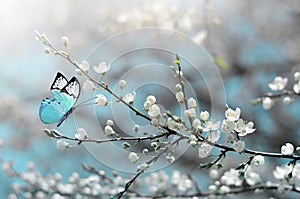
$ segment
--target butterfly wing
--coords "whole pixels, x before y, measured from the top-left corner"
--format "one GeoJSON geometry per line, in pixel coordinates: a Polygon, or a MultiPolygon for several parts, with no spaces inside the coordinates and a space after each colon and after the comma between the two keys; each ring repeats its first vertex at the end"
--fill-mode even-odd
{"type": "Polygon", "coordinates": [[[80,85],[78,79],[76,77],[72,77],[70,81],[67,84],[61,91],[61,96],[64,98],[63,103],[66,107],[68,110],[72,108],[76,103],[80,94],[80,85]]]}
{"type": "Polygon", "coordinates": [[[67,110],[70,110],[74,105],[77,101],[78,98],[80,94],[80,85],[78,79],[75,77],[71,78],[70,82],[69,80],[68,82],[65,77],[60,73],[57,73],[57,75],[52,85],[51,86],[51,92],[55,99],[56,99],[59,101],[64,105],[67,110]]]}
{"type": "Polygon", "coordinates": [[[50,90],[52,94],[55,98],[56,99],[60,101],[61,103],[64,99],[62,95],[61,97],[61,91],[68,83],[68,82],[65,76],[63,75],[59,72],[58,72],[50,88],[50,90]]]}
{"type": "Polygon", "coordinates": [[[59,72],[58,72],[50,88],[50,90],[54,98],[45,98],[42,102],[39,111],[39,115],[42,122],[48,124],[60,122],[59,126],[63,121],[69,115],[72,108],[75,104],[80,94],[80,85],[78,80],[75,76],[69,81],[59,72]]]}
{"type": "Polygon", "coordinates": [[[67,112],[68,111],[65,107],[61,102],[54,98],[46,98],[42,100],[39,111],[39,116],[42,122],[46,124],[50,124],[59,122],[67,112]]]}

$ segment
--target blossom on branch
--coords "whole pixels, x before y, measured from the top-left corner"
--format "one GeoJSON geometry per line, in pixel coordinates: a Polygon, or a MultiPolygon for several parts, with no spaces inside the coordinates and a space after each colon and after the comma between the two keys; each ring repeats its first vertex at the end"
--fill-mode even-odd
{"type": "Polygon", "coordinates": [[[228,119],[230,121],[237,121],[240,117],[241,112],[240,108],[236,108],[236,110],[230,109],[232,108],[227,108],[226,112],[225,110],[225,115],[226,119],[228,119]]]}
{"type": "Polygon", "coordinates": [[[128,93],[124,96],[123,100],[127,103],[129,104],[133,104],[134,100],[136,96],[136,92],[134,90],[133,93],[128,93]]]}
{"type": "Polygon", "coordinates": [[[286,155],[292,155],[294,152],[294,147],[291,143],[288,143],[284,144],[281,148],[281,154],[286,155]]]}
{"type": "Polygon", "coordinates": [[[99,63],[98,66],[93,66],[94,71],[97,73],[104,75],[109,71],[110,67],[110,65],[107,65],[107,63],[103,61],[104,62],[99,63]]]}
{"type": "Polygon", "coordinates": [[[94,85],[92,81],[88,80],[85,80],[83,84],[83,89],[82,87],[83,91],[88,92],[92,92],[96,90],[96,86],[94,85]]]}
{"type": "Polygon", "coordinates": [[[75,138],[81,140],[83,140],[87,138],[87,134],[85,129],[83,128],[78,128],[77,131],[76,135],[75,133],[75,138]]]}
{"type": "Polygon", "coordinates": [[[212,148],[212,146],[206,143],[205,143],[201,144],[201,145],[198,150],[199,157],[202,158],[208,157],[210,155],[212,148]]]}
{"type": "Polygon", "coordinates": [[[106,98],[103,94],[100,94],[96,95],[96,104],[99,106],[106,106],[108,103],[106,98]]]}
{"type": "Polygon", "coordinates": [[[279,91],[283,90],[286,86],[288,82],[288,79],[286,78],[280,77],[282,76],[278,76],[274,78],[273,82],[269,83],[268,85],[271,90],[275,91],[279,91]]]}
{"type": "Polygon", "coordinates": [[[65,150],[70,147],[69,143],[66,142],[62,140],[58,140],[57,143],[57,145],[56,145],[58,149],[63,150],[65,150]]]}

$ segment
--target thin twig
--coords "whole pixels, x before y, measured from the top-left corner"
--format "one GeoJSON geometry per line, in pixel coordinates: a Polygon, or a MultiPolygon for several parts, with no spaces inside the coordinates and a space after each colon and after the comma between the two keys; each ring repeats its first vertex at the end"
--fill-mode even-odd
{"type": "MultiPolygon", "coordinates": [[[[152,163],[157,161],[159,157],[163,154],[173,145],[177,143],[181,140],[185,138],[181,137],[179,138],[178,138],[169,144],[169,146],[164,148],[163,150],[154,157],[146,162],[147,165],[151,165],[152,163]]],[[[120,199],[127,191],[132,184],[137,178],[139,176],[147,169],[141,169],[131,180],[127,182],[123,191],[117,194],[117,198],[120,199]]]]}

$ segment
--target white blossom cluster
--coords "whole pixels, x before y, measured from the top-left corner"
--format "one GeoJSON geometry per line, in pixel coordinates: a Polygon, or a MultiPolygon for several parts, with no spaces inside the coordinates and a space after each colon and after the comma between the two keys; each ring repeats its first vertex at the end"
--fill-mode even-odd
{"type": "MultiPolygon", "coordinates": [[[[117,194],[123,190],[126,183],[129,179],[123,178],[114,171],[111,178],[108,176],[105,171],[101,170],[96,173],[91,174],[87,177],[82,177],[76,172],[72,173],[65,181],[60,173],[50,174],[43,176],[34,169],[34,164],[31,162],[28,163],[26,172],[19,172],[15,171],[11,162],[4,162],[2,165],[2,169],[8,176],[19,178],[23,183],[12,183],[12,193],[7,197],[10,199],[18,198],[23,196],[27,199],[63,199],[74,198],[78,199],[101,198],[108,198],[117,194]]],[[[134,192],[129,193],[130,198],[135,198],[135,192],[140,189],[147,188],[150,196],[165,196],[166,194],[187,193],[191,191],[195,191],[195,186],[191,178],[187,175],[183,174],[179,171],[175,170],[170,176],[163,171],[153,172],[147,176],[136,181],[134,183],[130,190],[134,192]]]]}
{"type": "Polygon", "coordinates": [[[232,168],[226,171],[221,175],[219,170],[213,169],[210,172],[210,176],[214,181],[215,179],[214,184],[210,185],[208,188],[210,192],[217,194],[225,194],[230,192],[232,188],[236,188],[242,186],[244,186],[244,182],[251,186],[259,184],[262,182],[261,178],[259,174],[253,171],[253,170],[250,165],[244,173],[243,172],[242,174],[240,170],[237,170],[232,168]]]}
{"type": "Polygon", "coordinates": [[[293,95],[299,95],[300,93],[300,72],[295,72],[294,75],[294,80],[292,88],[292,90],[287,90],[286,87],[288,83],[288,78],[279,76],[276,76],[272,82],[268,84],[269,88],[274,92],[280,93],[278,95],[268,94],[260,100],[262,100],[262,105],[265,110],[267,110],[271,109],[276,102],[282,97],[282,102],[287,105],[291,104],[294,100],[293,95]]]}
{"type": "MultiPolygon", "coordinates": [[[[83,84],[83,89],[86,93],[102,89],[116,98],[116,102],[124,104],[140,116],[149,121],[152,126],[156,127],[157,132],[153,134],[144,131],[145,137],[122,137],[115,132],[113,120],[107,120],[103,133],[110,138],[105,140],[94,140],[89,138],[85,129],[79,127],[73,137],[67,137],[55,130],[47,130],[43,131],[50,137],[57,138],[57,148],[63,150],[72,147],[67,141],[71,140],[80,144],[85,141],[100,143],[106,141],[122,141],[124,149],[132,146],[130,141],[135,141],[134,145],[142,140],[149,140],[148,145],[141,150],[149,159],[145,162],[141,162],[144,158],[134,151],[128,152],[128,160],[133,164],[137,164],[137,175],[130,181],[116,174],[110,179],[103,171],[95,172],[90,177],[81,179],[78,175],[69,178],[68,182],[62,182],[60,175],[48,176],[44,177],[34,171],[32,165],[27,173],[18,174],[13,170],[11,162],[2,163],[2,168],[8,176],[19,176],[25,183],[24,187],[34,185],[45,194],[49,194],[47,189],[51,189],[52,196],[61,197],[77,196],[83,198],[89,198],[115,195],[121,193],[132,194],[133,199],[136,194],[135,190],[145,185],[148,190],[149,196],[170,196],[178,194],[191,194],[196,191],[200,195],[199,187],[190,174],[183,174],[178,171],[173,171],[172,175],[168,175],[163,171],[153,172],[142,180],[137,177],[141,174],[163,155],[170,164],[175,161],[175,151],[183,139],[190,145],[197,149],[199,159],[210,157],[213,161],[204,164],[200,164],[200,168],[212,169],[209,174],[214,181],[208,188],[208,195],[219,196],[230,194],[232,190],[246,186],[251,188],[260,185],[264,188],[275,185],[271,183],[264,183],[262,177],[256,170],[265,163],[265,156],[287,159],[291,161],[283,166],[277,166],[273,172],[273,177],[281,182],[286,180],[286,185],[292,185],[292,181],[298,178],[300,171],[298,162],[300,147],[295,148],[293,144],[287,143],[281,146],[281,153],[269,153],[245,149],[244,137],[255,132],[254,123],[241,118],[241,111],[238,107],[234,109],[226,105],[224,121],[215,121],[207,110],[198,111],[199,107],[196,98],[186,96],[184,89],[183,74],[181,70],[180,59],[178,54],[173,62],[178,65],[178,70],[171,66],[180,83],[176,84],[174,95],[177,101],[184,109],[182,116],[177,116],[168,111],[164,112],[155,95],[147,96],[143,106],[144,113],[139,111],[134,105],[136,91],[122,95],[126,84],[126,80],[120,80],[118,84],[121,94],[117,94],[110,90],[106,75],[110,69],[110,65],[103,61],[93,66],[90,72],[90,63],[85,60],[80,64],[71,61],[76,68],[77,75],[85,75],[87,78],[83,84]],[[248,160],[237,167],[222,171],[223,163],[228,153],[235,153],[241,156],[246,156],[248,160]],[[87,75],[93,72],[104,77],[104,81],[98,81],[87,75]],[[221,136],[225,136],[225,144],[219,142],[221,136]],[[151,149],[156,153],[148,154],[151,149]],[[216,155],[212,154],[217,151],[221,153],[216,155]],[[55,185],[50,184],[55,180],[55,185]]],[[[271,108],[276,100],[284,96],[283,102],[287,104],[293,101],[291,94],[296,95],[300,94],[300,72],[295,72],[294,77],[295,81],[292,92],[285,89],[289,79],[277,76],[269,85],[270,89],[280,94],[269,94],[259,99],[265,109],[271,108]]],[[[102,93],[96,95],[94,103],[98,106],[107,106],[114,103],[108,101],[106,96],[102,93]]],[[[58,53],[63,57],[70,59],[68,53],[51,48],[48,53],[58,53]]],[[[50,47],[48,38],[43,34],[38,34],[39,40],[50,47]]],[[[66,36],[60,40],[65,48],[69,45],[69,40],[66,36]]],[[[133,131],[138,134],[140,128],[137,124],[133,126],[133,131]]],[[[31,198],[30,194],[38,198],[34,193],[29,193],[27,198],[31,198]]],[[[25,191],[31,189],[21,189],[25,191]]]]}
{"type": "MultiPolygon", "coordinates": [[[[113,177],[109,178],[104,170],[97,171],[97,174],[91,174],[87,177],[82,177],[76,172],[72,173],[68,178],[67,181],[64,181],[60,173],[51,174],[47,174],[46,176],[41,175],[39,172],[34,170],[34,164],[31,162],[28,163],[27,168],[27,172],[19,172],[15,171],[11,162],[3,162],[2,165],[2,169],[5,173],[11,177],[15,177],[19,178],[24,183],[12,183],[12,193],[7,197],[10,199],[18,198],[22,196],[27,199],[48,199],[61,199],[74,198],[78,199],[101,198],[107,198],[118,193],[123,190],[126,183],[128,179],[120,177],[116,172],[113,173],[113,177]]],[[[135,184],[135,188],[139,188],[139,184],[135,184]]]]}
{"type": "MultiPolygon", "coordinates": [[[[198,21],[203,16],[203,12],[200,12],[196,9],[203,6],[198,1],[192,2],[178,2],[170,6],[167,2],[158,2],[146,1],[141,4],[127,4],[130,6],[126,9],[123,8],[117,11],[113,13],[107,12],[100,12],[104,14],[100,18],[106,22],[106,26],[100,25],[102,26],[98,28],[100,32],[113,32],[113,33],[122,31],[138,27],[158,27],[166,29],[172,29],[180,31],[193,37],[194,41],[198,43],[202,42],[207,37],[207,33],[204,29],[204,24],[198,21]],[[182,14],[178,16],[178,12],[182,12],[182,14]],[[184,8],[184,11],[181,9],[184,8]]],[[[221,19],[217,16],[210,18],[209,23],[213,25],[218,25],[221,23],[221,19]]],[[[203,7],[206,8],[204,12],[208,12],[212,10],[212,4],[204,4],[203,7]]]]}
{"type": "Polygon", "coordinates": [[[195,189],[193,182],[189,177],[188,175],[182,174],[180,171],[174,170],[170,176],[165,173],[165,171],[154,172],[150,174],[145,179],[145,183],[148,188],[149,193],[152,195],[158,195],[156,196],[163,195],[174,195],[174,187],[176,192],[187,193],[192,190],[196,190],[195,189]]]}

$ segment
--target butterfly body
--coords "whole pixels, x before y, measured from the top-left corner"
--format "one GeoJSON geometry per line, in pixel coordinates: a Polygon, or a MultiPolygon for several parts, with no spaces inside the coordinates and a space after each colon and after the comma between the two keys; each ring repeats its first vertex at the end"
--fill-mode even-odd
{"type": "Polygon", "coordinates": [[[57,127],[61,125],[61,124],[73,111],[76,108],[75,105],[80,94],[80,86],[79,82],[75,76],[69,81],[60,73],[58,72],[55,79],[50,88],[51,93],[54,97],[48,97],[42,100],[39,111],[39,116],[42,122],[46,124],[58,123],[57,127]]]}

